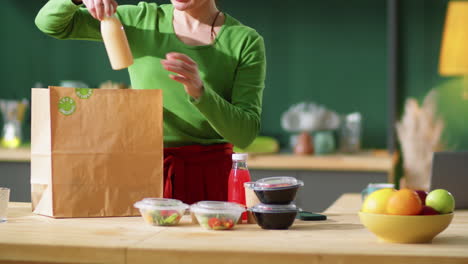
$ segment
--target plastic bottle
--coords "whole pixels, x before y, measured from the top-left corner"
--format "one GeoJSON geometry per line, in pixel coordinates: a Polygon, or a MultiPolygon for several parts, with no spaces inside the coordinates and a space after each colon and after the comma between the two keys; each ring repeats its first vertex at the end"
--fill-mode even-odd
{"type": "Polygon", "coordinates": [[[123,69],[128,67],[133,64],[133,58],[124,29],[121,23],[118,18],[114,15],[105,18],[101,22],[101,33],[105,46],[111,65],[112,69],[117,70],[123,69]]]}
{"type": "MultiPolygon", "coordinates": [[[[232,155],[233,165],[229,176],[228,183],[228,201],[237,203],[241,204],[245,206],[246,204],[245,190],[244,183],[251,181],[250,173],[247,167],[247,160],[248,154],[242,153],[236,153],[232,155]]],[[[242,213],[242,219],[244,220],[248,219],[246,213],[242,213]]]]}

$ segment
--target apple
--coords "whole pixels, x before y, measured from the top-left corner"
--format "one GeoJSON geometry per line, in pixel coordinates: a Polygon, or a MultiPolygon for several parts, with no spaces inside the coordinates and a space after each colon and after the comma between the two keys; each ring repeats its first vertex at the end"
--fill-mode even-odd
{"type": "Polygon", "coordinates": [[[421,200],[422,204],[425,205],[425,201],[428,193],[426,191],[422,190],[415,190],[415,191],[418,195],[421,200]]]}
{"type": "Polygon", "coordinates": [[[424,205],[422,210],[420,214],[421,215],[437,215],[440,213],[431,207],[426,205],[424,205]]]}
{"type": "Polygon", "coordinates": [[[437,189],[430,192],[429,193],[426,198],[426,205],[431,207],[437,211],[441,214],[452,213],[455,207],[455,202],[454,198],[451,193],[446,190],[442,189],[437,189]]]}

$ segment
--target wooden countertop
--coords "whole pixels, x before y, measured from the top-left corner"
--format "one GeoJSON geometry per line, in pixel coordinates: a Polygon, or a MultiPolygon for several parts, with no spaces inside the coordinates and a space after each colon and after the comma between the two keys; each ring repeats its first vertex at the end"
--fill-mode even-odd
{"type": "MultiPolygon", "coordinates": [[[[290,170],[321,170],[344,171],[371,171],[392,173],[395,157],[384,150],[375,150],[373,151],[368,151],[355,154],[335,154],[323,156],[314,156],[312,155],[304,156],[289,154],[268,154],[250,155],[248,163],[249,168],[253,169],[290,170]]],[[[5,161],[30,162],[30,149],[26,147],[16,149],[10,149],[0,148],[0,161],[5,161]]]]}
{"type": "Polygon", "coordinates": [[[361,194],[350,193],[346,193],[342,195],[329,207],[328,207],[324,213],[327,214],[356,214],[359,210],[360,212],[362,201],[361,194]]]}
{"type": "Polygon", "coordinates": [[[73,219],[55,219],[34,215],[30,211],[30,203],[10,203],[9,222],[0,224],[0,263],[56,262],[67,263],[191,263],[195,264],[244,263],[269,264],[284,263],[383,263],[468,263],[468,211],[457,211],[452,224],[429,244],[393,244],[380,242],[360,224],[356,211],[360,205],[359,194],[341,196],[326,212],[328,221],[310,222],[297,221],[290,230],[262,230],[256,225],[243,224],[230,231],[206,231],[197,225],[191,225],[188,218],[184,217],[182,225],[171,227],[158,227],[146,225],[140,217],[73,219]]]}

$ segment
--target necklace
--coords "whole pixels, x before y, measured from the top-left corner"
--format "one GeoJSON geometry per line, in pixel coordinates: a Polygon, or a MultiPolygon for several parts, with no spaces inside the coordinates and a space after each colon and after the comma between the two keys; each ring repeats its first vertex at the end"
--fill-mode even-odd
{"type": "Polygon", "coordinates": [[[216,21],[218,17],[221,12],[222,11],[218,11],[212,23],[211,28],[211,40],[213,41],[216,36],[216,32],[214,30],[214,26],[216,21]]]}
{"type": "MultiPolygon", "coordinates": [[[[215,30],[215,26],[217,19],[219,16],[221,12],[221,11],[218,10],[215,16],[211,25],[210,35],[211,39],[211,42],[213,42],[217,34],[215,30]]],[[[173,18],[174,23],[177,23],[175,17],[173,18]]],[[[175,32],[176,34],[177,36],[177,33],[175,32]]],[[[175,27],[175,25],[173,26],[175,27]]],[[[175,30],[175,28],[173,29],[175,30]]]]}

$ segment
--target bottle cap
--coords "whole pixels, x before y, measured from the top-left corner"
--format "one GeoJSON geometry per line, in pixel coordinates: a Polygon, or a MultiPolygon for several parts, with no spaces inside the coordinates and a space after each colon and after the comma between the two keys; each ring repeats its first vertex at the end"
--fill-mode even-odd
{"type": "Polygon", "coordinates": [[[236,153],[232,154],[232,160],[235,161],[246,161],[248,156],[248,154],[246,153],[236,153]]]}

